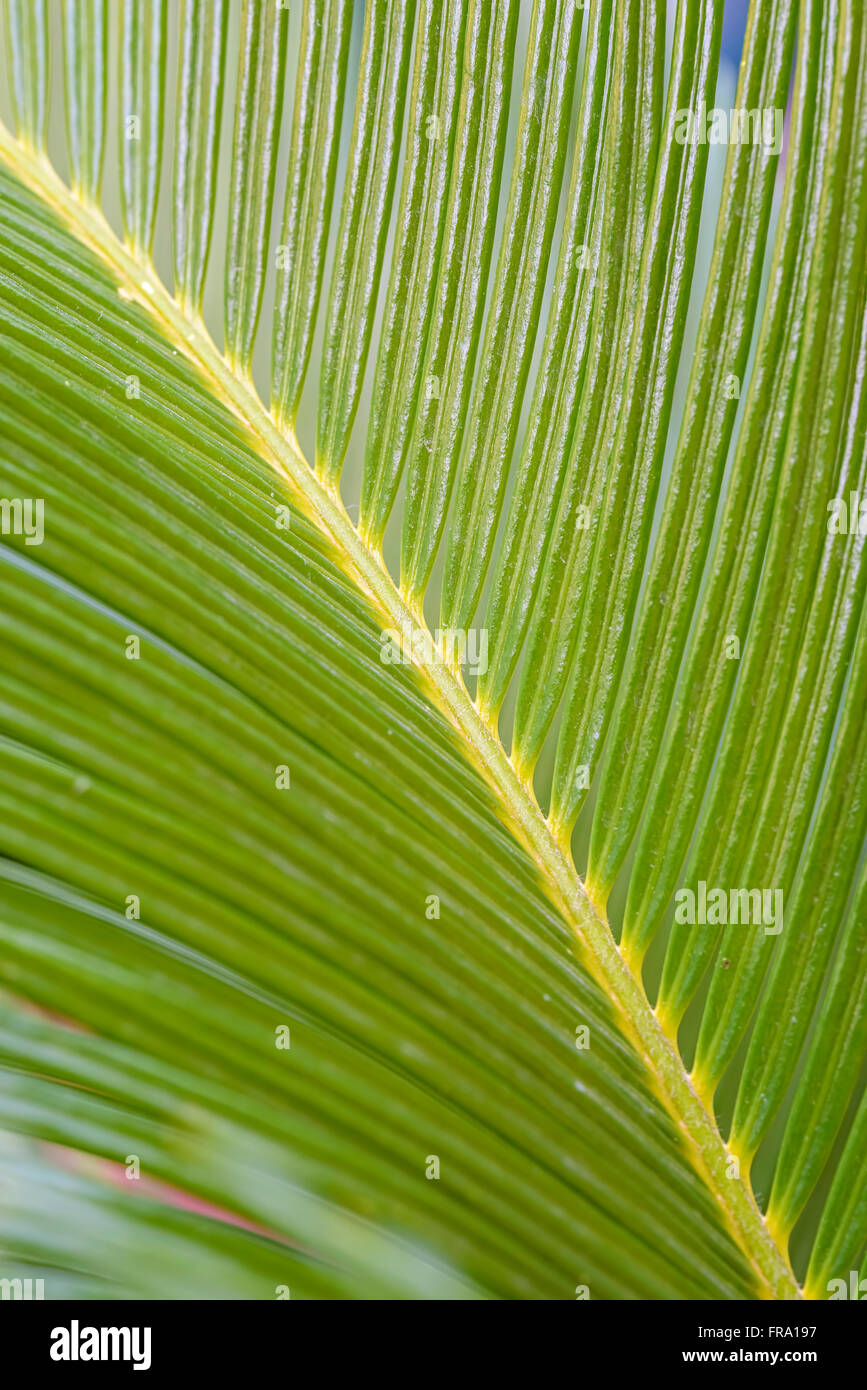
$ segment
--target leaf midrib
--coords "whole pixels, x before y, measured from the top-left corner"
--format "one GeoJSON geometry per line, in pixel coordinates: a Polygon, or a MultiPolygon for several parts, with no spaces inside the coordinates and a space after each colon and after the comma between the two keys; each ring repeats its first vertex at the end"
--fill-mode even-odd
{"type": "Polygon", "coordinates": [[[617,1010],[620,1027],[646,1065],[653,1088],[683,1137],[691,1160],[718,1204],[725,1223],[756,1277],[760,1297],[782,1299],[803,1297],[785,1252],[777,1245],[754,1198],[748,1176],[728,1177],[734,1157],[719,1133],[711,1107],[705,1105],[684,1066],[674,1040],[664,1032],[637,976],[630,968],[612,934],[603,909],[592,900],[565,847],[558,842],[533,793],[504,750],[496,729],[474,704],[459,672],[438,652],[422,615],[409,604],[389,573],[381,556],[365,544],[346,512],[337,490],[318,479],[302,454],[293,431],[279,429],[248,378],[236,373],[215,345],[201,319],[187,315],[160,280],[153,266],[134,256],[117,237],[98,207],[75,196],[40,151],[17,139],[0,122],[0,157],[16,178],[46,203],[111,272],[125,296],[147,310],[167,339],[181,351],[203,379],[208,389],[243,425],[253,447],[290,488],[295,502],[329,542],[334,559],[367,599],[380,626],[420,636],[411,645],[412,659],[429,698],[458,732],[465,755],[495,793],[502,819],[538,868],[542,887],[577,938],[581,960],[617,1010]]]}

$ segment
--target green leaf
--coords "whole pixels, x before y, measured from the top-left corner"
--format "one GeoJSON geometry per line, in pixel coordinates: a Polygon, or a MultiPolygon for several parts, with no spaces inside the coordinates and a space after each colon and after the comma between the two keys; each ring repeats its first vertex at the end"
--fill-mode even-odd
{"type": "Polygon", "coordinates": [[[373,0],[366,6],[365,28],[352,137],[326,319],[326,333],[320,374],[315,461],[319,475],[333,482],[339,479],[358,402],[373,325],[373,319],[399,159],[399,140],[406,96],[415,0],[397,4],[394,0],[373,0]]]}
{"type": "Polygon", "coordinates": [[[241,16],[241,39],[232,156],[232,173],[225,275],[225,336],[228,355],[240,374],[249,372],[264,287],[275,180],[277,148],[285,78],[288,8],[281,3],[262,5],[253,0],[244,0],[241,16]]]}
{"type": "Polygon", "coordinates": [[[98,199],[102,175],[107,100],[108,34],[108,16],[106,0],[64,0],[65,82],[68,145],[71,169],[70,184],[84,197],[98,199]]]}
{"type": "Polygon", "coordinates": [[[140,256],[150,257],[153,242],[162,158],[167,16],[166,0],[124,0],[121,42],[121,100],[119,130],[121,177],[120,189],[124,233],[127,242],[140,256]]]}
{"type": "Polygon", "coordinates": [[[445,565],[441,619],[445,628],[467,627],[475,612],[487,568],[501,505],[507,465],[512,453],[539,314],[563,173],[580,33],[580,15],[571,8],[541,3],[534,12],[525,72],[520,124],[516,139],[513,177],[506,214],[506,226],[482,348],[478,380],[470,410],[466,442],[460,463],[454,513],[445,565]]]}
{"type": "Polygon", "coordinates": [[[273,339],[272,406],[278,421],[290,428],[294,426],[310,355],[320,296],[336,172],[336,164],[347,71],[351,8],[346,0],[331,0],[323,6],[307,0],[303,12],[292,141],[283,228],[278,255],[280,289],[275,305],[273,339]]]}
{"type": "Polygon", "coordinates": [[[401,585],[415,607],[421,603],[442,534],[457,463],[475,365],[492,250],[501,169],[503,162],[517,13],[515,0],[495,0],[494,4],[471,3],[464,46],[463,75],[448,200],[432,318],[427,341],[423,374],[425,382],[437,383],[436,389],[426,392],[418,409],[411,444],[401,542],[401,585]]]}
{"type": "Polygon", "coordinates": [[[489,633],[489,665],[479,676],[478,697],[481,710],[491,719],[499,713],[524,642],[540,569],[564,479],[585,372],[593,369],[588,357],[603,222],[605,172],[608,150],[604,138],[616,47],[611,41],[611,0],[604,0],[591,8],[579,121],[567,214],[556,273],[555,286],[528,425],[518,464],[503,544],[496,558],[490,600],[485,619],[489,633]]]}
{"type": "MultiPolygon", "coordinates": [[[[600,774],[599,794],[593,820],[588,879],[600,899],[605,901],[636,830],[665,726],[671,688],[687,642],[731,440],[757,312],[762,246],[768,230],[777,161],[760,146],[739,143],[729,146],[717,235],[661,530],[646,581],[647,595],[627,658],[600,774]]],[[[736,106],[748,109],[783,108],[791,68],[797,10],[792,2],[777,16],[760,6],[748,31],[736,106]]]]}
{"type": "Polygon", "coordinates": [[[200,312],[215,210],[217,164],[223,96],[226,37],[228,10],[225,0],[207,0],[204,5],[185,0],[182,13],[182,50],[180,58],[173,191],[173,210],[175,295],[190,314],[200,312]]]}
{"type": "Polygon", "coordinates": [[[45,146],[48,98],[48,21],[47,0],[4,0],[5,36],[9,52],[16,56],[10,72],[9,92],[18,136],[38,151],[45,146]]]}
{"type": "Polygon", "coordinates": [[[641,281],[642,251],[648,231],[661,109],[664,58],[660,17],[648,8],[625,7],[617,12],[613,96],[607,111],[607,196],[601,213],[600,246],[589,367],[581,384],[581,398],[556,512],[551,516],[536,601],[531,611],[524,661],[517,688],[512,754],[523,775],[530,778],[568,681],[581,613],[582,587],[588,578],[594,535],[592,518],[600,515],[606,475],[602,465],[607,456],[600,443],[609,414],[616,419],[616,397],[620,389],[622,358],[626,354],[641,281]],[[586,526],[582,509],[588,510],[592,525],[586,526]],[[590,459],[599,461],[595,473],[590,459]]]}
{"type": "Polygon", "coordinates": [[[422,370],[435,301],[436,269],[442,246],[461,84],[463,42],[468,11],[466,3],[429,3],[419,24],[413,89],[416,96],[412,105],[394,254],[376,368],[362,479],[359,529],[369,544],[381,546],[410,446],[421,391],[433,398],[440,389],[439,379],[422,380],[422,370]]]}
{"type": "Polygon", "coordinates": [[[0,123],[0,1223],[4,1278],[43,1278],[48,1298],[823,1299],[865,1267],[867,692],[864,535],[867,323],[867,16],[839,0],[752,0],[736,106],[781,116],[795,54],[792,126],[782,151],[749,131],[723,151],[677,134],[721,86],[719,5],[683,0],[667,34],[667,6],[577,0],[369,0],[363,15],[341,0],[282,3],[65,0],[57,26],[43,5],[4,0],[10,127],[0,123]],[[119,130],[120,218],[101,178],[107,129],[119,130]]]}

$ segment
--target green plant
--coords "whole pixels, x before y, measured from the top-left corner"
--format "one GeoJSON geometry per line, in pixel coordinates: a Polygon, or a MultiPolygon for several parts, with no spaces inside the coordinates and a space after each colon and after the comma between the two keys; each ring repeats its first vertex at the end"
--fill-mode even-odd
{"type": "Polygon", "coordinates": [[[687,330],[709,146],[675,139],[679,112],[714,106],[722,7],[711,0],[680,0],[665,90],[665,5],[571,0],[368,0],[360,56],[348,0],[305,0],[289,12],[274,2],[4,0],[13,126],[0,129],[0,488],[2,492],[2,933],[0,1273],[45,1276],[48,1296],[458,1296],[662,1298],[799,1297],[788,1238],[804,1213],[799,1272],[813,1298],[858,1267],[867,1242],[867,1029],[864,548],[857,524],[829,529],[829,502],[865,490],[867,15],[847,0],[752,0],[737,107],[782,109],[797,64],[782,200],[770,245],[777,156],[756,140],[731,145],[695,344],[687,330]],[[785,912],[749,926],[672,922],[671,902],[700,886],[782,892],[785,912]],[[217,266],[225,242],[224,335],[203,303],[212,239],[217,266]],[[343,463],[361,436],[364,463],[342,489],[357,526],[340,500],[343,463]],[[262,356],[271,344],[271,406],[261,402],[262,356]],[[508,130],[512,82],[524,84],[514,137],[508,130]],[[298,444],[314,395],[311,464],[298,444]],[[152,261],[159,210],[173,231],[152,261]],[[66,150],[51,131],[62,102],[66,150]]]}

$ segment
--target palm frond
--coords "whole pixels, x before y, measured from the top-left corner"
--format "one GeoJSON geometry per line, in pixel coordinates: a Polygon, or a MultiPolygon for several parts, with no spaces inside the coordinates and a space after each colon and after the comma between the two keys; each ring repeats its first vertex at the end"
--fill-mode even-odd
{"type": "Polygon", "coordinates": [[[867,18],[852,0],[752,0],[734,107],[791,116],[782,161],[776,139],[731,139],[726,151],[678,135],[684,114],[712,108],[720,74],[722,7],[709,0],[597,0],[366,0],[123,0],[4,1],[8,84],[0,129],[0,489],[3,493],[0,847],[0,1137],[2,1274],[39,1271],[50,1297],[822,1298],[866,1258],[865,1069],[867,1046],[864,543],[867,318],[867,18]],[[712,894],[718,912],[680,911],[712,894]]]}

